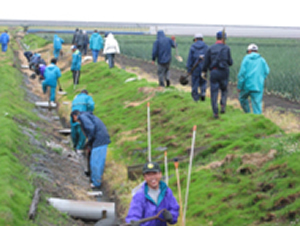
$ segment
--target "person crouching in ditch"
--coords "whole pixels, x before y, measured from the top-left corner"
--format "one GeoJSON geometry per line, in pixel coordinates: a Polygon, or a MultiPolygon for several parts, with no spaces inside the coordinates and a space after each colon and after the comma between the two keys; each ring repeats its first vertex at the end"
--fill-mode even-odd
{"type": "Polygon", "coordinates": [[[133,197],[130,206],[127,217],[125,218],[126,222],[131,224],[131,226],[167,226],[167,223],[172,224],[176,224],[179,214],[179,206],[173,194],[171,189],[161,180],[162,176],[161,170],[159,164],[155,162],[149,162],[144,165],[143,170],[143,174],[145,182],[142,186],[133,197]],[[159,217],[165,220],[163,221],[156,219],[140,224],[139,220],[157,215],[157,214],[164,209],[165,209],[159,217]]]}

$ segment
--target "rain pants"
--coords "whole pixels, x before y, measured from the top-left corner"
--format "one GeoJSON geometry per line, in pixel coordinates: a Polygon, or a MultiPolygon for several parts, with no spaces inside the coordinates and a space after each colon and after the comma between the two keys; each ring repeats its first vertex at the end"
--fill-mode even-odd
{"type": "Polygon", "coordinates": [[[61,72],[59,68],[54,64],[49,64],[51,65],[47,66],[44,72],[44,76],[45,80],[42,83],[42,87],[44,95],[47,91],[48,85],[50,88],[50,101],[55,101],[55,94],[57,83],[57,78],[58,80],[61,76],[61,72]]]}
{"type": "Polygon", "coordinates": [[[203,41],[199,40],[198,41],[193,43],[190,48],[187,63],[186,65],[188,74],[189,72],[190,74],[192,69],[199,61],[200,60],[200,62],[197,67],[193,70],[192,75],[191,94],[194,101],[198,101],[200,97],[200,96],[205,97],[207,84],[207,81],[201,77],[202,67],[203,64],[205,55],[208,48],[208,47],[203,41]],[[200,55],[203,59],[203,60],[199,59],[200,55]],[[199,88],[201,93],[198,92],[199,88]]]}
{"type": "MultiPolygon", "coordinates": [[[[88,112],[93,112],[94,108],[94,102],[92,97],[84,93],[79,93],[81,94],[76,95],[72,102],[72,111],[77,110],[81,112],[90,111],[88,112]]],[[[71,132],[71,136],[74,148],[77,150],[81,150],[84,148],[85,144],[86,138],[83,132],[82,132],[80,124],[77,122],[73,122],[72,117],[70,118],[71,132]]]]}
{"type": "Polygon", "coordinates": [[[59,36],[55,34],[53,40],[53,45],[54,51],[53,53],[55,58],[58,59],[60,52],[60,51],[62,47],[62,43],[64,43],[64,40],[62,38],[58,37],[59,36]]]}
{"type": "Polygon", "coordinates": [[[97,62],[98,55],[100,50],[103,49],[103,40],[100,34],[95,32],[91,35],[89,42],[89,47],[92,51],[93,61],[94,63],[97,62]]]}
{"type": "Polygon", "coordinates": [[[5,32],[1,34],[0,38],[0,42],[2,46],[2,52],[6,52],[7,51],[7,47],[10,40],[10,39],[9,35],[5,32]]]}
{"type": "Polygon", "coordinates": [[[79,122],[80,120],[81,127],[83,131],[88,139],[88,145],[92,146],[90,161],[91,173],[91,181],[95,187],[101,187],[102,177],[104,170],[106,157],[107,147],[110,142],[110,138],[105,125],[101,120],[90,112],[82,112],[78,117],[79,122]]]}
{"type": "MultiPolygon", "coordinates": [[[[179,214],[179,206],[173,194],[171,189],[162,181],[160,181],[159,186],[161,191],[159,195],[157,205],[148,194],[148,186],[146,182],[145,182],[133,197],[130,206],[126,219],[125,219],[128,224],[132,221],[137,221],[142,219],[154,216],[162,209],[166,209],[172,214],[173,218],[172,224],[176,224],[179,214]]],[[[167,223],[160,221],[159,219],[150,221],[141,224],[141,226],[167,226],[167,223]]],[[[164,219],[162,214],[158,217],[164,219]]]]}
{"type": "Polygon", "coordinates": [[[251,53],[246,55],[243,59],[238,76],[238,83],[237,88],[240,90],[239,99],[241,106],[246,113],[250,113],[250,110],[248,98],[250,95],[252,108],[254,114],[262,114],[262,101],[264,89],[264,81],[270,71],[269,67],[264,58],[259,54],[255,52],[251,53]]]}

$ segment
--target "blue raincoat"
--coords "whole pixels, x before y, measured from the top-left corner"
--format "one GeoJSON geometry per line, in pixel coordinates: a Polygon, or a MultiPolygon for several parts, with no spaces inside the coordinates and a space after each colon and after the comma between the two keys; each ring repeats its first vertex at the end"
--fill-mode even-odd
{"type": "Polygon", "coordinates": [[[1,44],[5,44],[9,43],[10,39],[9,35],[5,32],[1,34],[0,38],[0,42],[1,44]]]}
{"type": "Polygon", "coordinates": [[[98,33],[93,33],[90,38],[89,43],[89,48],[92,50],[98,50],[98,51],[102,49],[103,49],[103,40],[100,34],[98,33]]]}
{"type": "Polygon", "coordinates": [[[45,80],[42,83],[42,87],[44,94],[47,92],[47,88],[49,85],[50,89],[50,101],[55,101],[55,94],[57,83],[57,78],[58,80],[61,76],[61,72],[59,68],[54,64],[49,64],[51,65],[47,66],[44,72],[44,76],[45,80]]]}
{"type": "MultiPolygon", "coordinates": [[[[179,206],[173,194],[171,189],[162,181],[160,181],[159,187],[161,191],[158,198],[158,203],[156,204],[148,194],[148,186],[146,182],[143,185],[133,197],[130,206],[127,217],[126,218],[126,222],[129,223],[132,221],[137,221],[146,218],[154,216],[162,209],[166,209],[172,214],[173,218],[172,224],[176,224],[179,214],[179,206]]],[[[141,224],[141,226],[167,226],[167,223],[160,221],[159,219],[150,221],[141,224]]],[[[158,217],[164,219],[162,214],[158,217]]]]}
{"type": "Polygon", "coordinates": [[[155,61],[156,57],[159,64],[166,64],[171,62],[171,57],[172,59],[171,53],[171,49],[172,47],[175,48],[175,44],[173,40],[170,38],[165,36],[164,32],[161,30],[157,32],[157,40],[153,43],[152,56],[152,61],[155,61]]]}
{"type": "Polygon", "coordinates": [[[58,37],[59,36],[55,34],[53,40],[53,48],[59,50],[62,48],[62,43],[64,43],[64,40],[62,38],[58,37]]]}
{"type": "Polygon", "coordinates": [[[81,62],[82,58],[81,53],[78,49],[72,54],[72,58],[71,69],[73,71],[80,71],[81,67],[81,62]]]}
{"type": "Polygon", "coordinates": [[[262,102],[264,87],[264,81],[270,71],[269,67],[267,63],[263,57],[259,53],[253,52],[246,55],[243,59],[238,76],[238,83],[237,88],[241,91],[239,97],[240,102],[243,109],[246,113],[250,113],[250,109],[248,101],[248,97],[251,97],[253,112],[255,114],[262,114],[262,102]]]}
{"type": "MultiPolygon", "coordinates": [[[[94,108],[94,102],[92,97],[84,93],[79,93],[81,94],[76,95],[72,103],[72,111],[77,110],[81,112],[90,111],[88,112],[93,112],[94,108]]],[[[81,150],[84,148],[85,144],[86,138],[83,132],[82,132],[80,124],[77,122],[73,122],[72,118],[70,119],[71,131],[71,136],[74,148],[77,150],[81,150]]]]}

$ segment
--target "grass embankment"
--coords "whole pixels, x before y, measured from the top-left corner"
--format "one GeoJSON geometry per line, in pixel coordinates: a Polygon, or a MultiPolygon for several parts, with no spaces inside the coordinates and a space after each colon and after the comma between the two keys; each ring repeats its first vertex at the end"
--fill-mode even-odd
{"type": "Polygon", "coordinates": [[[22,43],[26,44],[25,47],[28,50],[32,50],[32,51],[39,48],[43,47],[48,44],[53,43],[49,40],[47,40],[40,37],[36,35],[32,34],[28,34],[27,36],[26,34],[22,40],[22,43]]]}
{"type": "MultiPolygon", "coordinates": [[[[196,103],[191,100],[190,93],[179,91],[172,87],[161,91],[157,88],[157,84],[149,83],[143,79],[125,83],[126,79],[137,76],[117,68],[109,69],[106,63],[101,62],[96,64],[92,63],[82,67],[80,83],[74,92],[70,72],[65,73],[60,80],[69,95],[62,99],[71,101],[82,88],[87,88],[96,103],[94,113],[101,118],[106,125],[111,136],[112,143],[109,147],[109,158],[118,168],[108,163],[114,170],[106,169],[105,175],[120,198],[126,213],[131,196],[129,191],[133,184],[127,180],[125,172],[120,172],[125,166],[147,162],[147,102],[151,102],[152,160],[157,161],[163,160],[164,153],[158,147],[167,147],[169,160],[175,157],[187,157],[191,145],[192,131],[193,125],[197,125],[195,151],[189,196],[187,216],[187,225],[191,226],[208,225],[210,221],[215,225],[247,225],[266,224],[271,221],[273,225],[275,221],[286,222],[299,218],[300,197],[299,177],[300,167],[296,160],[299,156],[299,134],[291,134],[287,135],[277,126],[262,115],[245,114],[229,105],[226,112],[219,120],[212,119],[212,112],[209,99],[204,102],[196,103]],[[268,152],[275,148],[275,156],[268,152]],[[209,164],[215,161],[214,166],[209,164]],[[216,165],[221,166],[212,169],[216,165]]],[[[185,192],[188,162],[183,160],[180,165],[182,192],[182,198],[185,192]]],[[[169,162],[169,174],[173,175],[169,182],[174,194],[178,197],[174,167],[172,162],[169,162]]],[[[68,110],[64,109],[66,117],[68,110]]]]}
{"type": "Polygon", "coordinates": [[[30,128],[30,122],[35,122],[39,119],[32,111],[33,105],[25,101],[25,90],[21,88],[23,77],[17,69],[12,66],[14,62],[13,52],[11,47],[16,48],[17,46],[16,42],[12,40],[5,55],[0,51],[0,72],[1,76],[0,91],[1,89],[0,98],[0,118],[1,132],[0,141],[1,145],[0,154],[0,209],[0,225],[22,226],[27,225],[67,225],[68,221],[65,217],[46,203],[46,194],[42,193],[42,197],[38,207],[38,214],[34,222],[28,220],[28,213],[31,203],[33,194],[35,189],[34,182],[36,175],[32,174],[26,164],[32,156],[33,153],[39,153],[37,149],[29,144],[29,138],[22,133],[22,129],[19,125],[30,128]]]}

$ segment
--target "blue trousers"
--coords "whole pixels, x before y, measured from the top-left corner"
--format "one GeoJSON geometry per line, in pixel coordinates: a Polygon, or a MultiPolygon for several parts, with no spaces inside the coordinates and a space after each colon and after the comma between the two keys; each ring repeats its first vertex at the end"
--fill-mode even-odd
{"type": "Polygon", "coordinates": [[[107,54],[107,56],[109,63],[109,68],[115,67],[114,66],[114,58],[115,54],[107,54]]]}
{"type": "Polygon", "coordinates": [[[223,108],[227,107],[226,106],[227,98],[227,92],[228,94],[227,88],[228,84],[229,70],[221,70],[215,69],[210,72],[210,83],[211,99],[211,103],[212,109],[214,114],[218,115],[219,109],[218,111],[218,106],[217,99],[218,101],[219,88],[221,91],[221,99],[220,103],[223,108]]]}
{"type": "Polygon", "coordinates": [[[251,102],[252,108],[254,114],[261,114],[262,112],[262,105],[263,91],[247,91],[241,90],[240,94],[239,95],[239,99],[241,106],[243,109],[245,113],[250,113],[250,108],[248,98],[249,97],[251,98],[251,102]]]}
{"type": "Polygon", "coordinates": [[[60,49],[54,49],[53,54],[54,54],[54,58],[58,59],[58,58],[60,54],[60,49]]]}
{"type": "Polygon", "coordinates": [[[207,85],[207,81],[202,78],[201,76],[201,72],[200,70],[200,74],[192,74],[191,87],[192,89],[191,94],[194,101],[198,101],[200,98],[200,96],[205,96],[206,92],[207,85]],[[199,86],[200,88],[200,94],[199,91],[199,86]]]}
{"type": "MultiPolygon", "coordinates": [[[[50,101],[55,101],[56,89],[56,87],[50,87],[50,101]]],[[[49,85],[44,84],[44,81],[42,84],[43,93],[46,94],[48,86],[49,85]]]]}
{"type": "Polygon", "coordinates": [[[92,52],[93,62],[96,63],[97,61],[98,56],[99,52],[99,50],[92,50],[92,52]]]}
{"type": "Polygon", "coordinates": [[[7,44],[3,44],[2,42],[2,52],[6,52],[7,50],[8,45],[7,44]]]}
{"type": "Polygon", "coordinates": [[[91,152],[90,162],[91,172],[91,180],[94,186],[96,187],[100,187],[101,185],[103,172],[104,172],[106,157],[107,149],[108,145],[103,145],[92,149],[91,152]]]}

